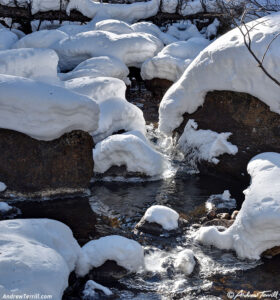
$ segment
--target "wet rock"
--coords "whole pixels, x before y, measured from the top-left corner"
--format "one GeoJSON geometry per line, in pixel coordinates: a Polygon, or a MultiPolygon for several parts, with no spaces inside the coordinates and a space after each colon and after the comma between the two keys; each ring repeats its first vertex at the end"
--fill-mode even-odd
{"type": "Polygon", "coordinates": [[[215,218],[216,216],[216,210],[215,209],[211,209],[207,214],[207,219],[209,219],[210,220],[215,218]]]}
{"type": "Polygon", "coordinates": [[[32,138],[24,134],[10,130],[0,129],[0,150],[1,154],[0,159],[0,181],[4,181],[10,191],[26,194],[31,193],[37,193],[37,195],[59,193],[78,191],[88,187],[91,178],[93,174],[93,161],[92,154],[93,142],[91,137],[88,133],[81,131],[74,131],[65,134],[58,139],[51,141],[40,141],[32,138]]]}
{"type": "Polygon", "coordinates": [[[184,218],[179,218],[178,223],[178,228],[175,230],[165,230],[161,225],[154,222],[149,222],[143,218],[136,224],[135,229],[135,231],[141,232],[149,234],[156,236],[164,235],[167,236],[174,236],[180,234],[182,231],[188,224],[187,220],[183,219],[184,218]]]}
{"type": "Polygon", "coordinates": [[[176,130],[181,134],[188,120],[193,118],[198,124],[198,129],[209,129],[218,132],[231,132],[232,136],[228,140],[239,148],[237,155],[230,155],[226,154],[219,157],[220,162],[216,165],[204,161],[198,165],[201,173],[227,176],[232,178],[236,178],[249,184],[250,179],[246,170],[249,160],[254,156],[263,152],[280,152],[280,116],[270,110],[268,106],[256,98],[248,94],[228,91],[216,91],[207,93],[203,106],[198,109],[194,114],[184,114],[184,123],[176,130]]]}
{"type": "Polygon", "coordinates": [[[228,213],[219,213],[218,215],[217,213],[217,218],[222,219],[230,220],[230,214],[228,213]]]}
{"type": "Polygon", "coordinates": [[[277,247],[274,247],[265,251],[262,255],[262,256],[266,256],[273,257],[277,255],[280,255],[280,246],[275,246],[277,247]]]}
{"type": "Polygon", "coordinates": [[[231,214],[231,219],[235,220],[239,212],[240,211],[236,210],[232,212],[234,213],[231,214]]]}
{"type": "Polygon", "coordinates": [[[98,178],[111,177],[116,177],[120,176],[126,178],[140,177],[144,178],[146,178],[150,177],[145,174],[137,172],[128,172],[126,166],[113,166],[106,171],[107,172],[101,173],[95,173],[94,176],[98,178]]]}
{"type": "Polygon", "coordinates": [[[152,92],[153,96],[161,100],[164,95],[169,88],[170,88],[173,83],[172,81],[165,79],[156,78],[149,80],[144,80],[146,89],[152,92]]]}
{"type": "Polygon", "coordinates": [[[203,222],[203,226],[222,226],[227,228],[229,227],[233,224],[234,220],[220,219],[216,219],[218,218],[211,220],[204,223],[203,222]]]}
{"type": "Polygon", "coordinates": [[[97,268],[93,268],[89,273],[88,278],[98,282],[102,284],[103,283],[110,283],[118,280],[128,275],[130,272],[124,268],[120,266],[114,261],[108,260],[101,266],[97,268]]]}

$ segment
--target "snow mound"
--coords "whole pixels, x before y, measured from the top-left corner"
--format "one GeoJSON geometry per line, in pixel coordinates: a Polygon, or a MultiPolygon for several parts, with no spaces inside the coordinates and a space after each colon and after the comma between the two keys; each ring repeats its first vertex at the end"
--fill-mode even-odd
{"type": "Polygon", "coordinates": [[[198,127],[197,123],[194,120],[190,119],[186,125],[184,131],[182,135],[178,141],[178,146],[183,152],[187,154],[191,151],[195,152],[198,161],[203,160],[216,164],[220,162],[216,157],[226,153],[228,154],[235,155],[238,151],[238,147],[234,145],[226,140],[232,135],[228,132],[224,133],[219,133],[209,130],[205,130],[197,129],[198,127]]]}
{"type": "Polygon", "coordinates": [[[99,284],[92,280],[88,280],[85,285],[84,292],[83,290],[83,295],[85,299],[92,299],[92,298],[97,296],[95,290],[101,290],[106,296],[110,296],[113,295],[113,294],[110,289],[106,287],[99,284]]]}
{"type": "Polygon", "coordinates": [[[0,202],[0,213],[5,213],[11,210],[12,208],[13,207],[9,205],[5,202],[0,202]]]}
{"type": "Polygon", "coordinates": [[[6,29],[2,28],[0,28],[0,50],[4,50],[9,49],[17,42],[18,38],[16,34],[6,29]]]}
{"type": "Polygon", "coordinates": [[[82,78],[77,78],[66,81],[64,83],[65,88],[69,89],[75,92],[89,97],[93,99],[98,103],[102,103],[101,102],[111,98],[120,98],[125,99],[126,87],[125,83],[121,80],[116,78],[108,77],[100,77],[96,78],[92,77],[80,77],[82,78]]]}
{"type": "Polygon", "coordinates": [[[217,248],[229,250],[230,249],[235,250],[237,254],[240,258],[259,259],[261,254],[266,250],[280,245],[280,187],[279,183],[280,169],[280,153],[263,153],[254,157],[249,163],[247,168],[248,172],[251,176],[251,185],[244,191],[245,199],[233,225],[223,232],[219,232],[216,227],[202,227],[197,233],[196,239],[204,244],[216,246],[217,248]]]}
{"type": "Polygon", "coordinates": [[[185,70],[188,66],[199,53],[202,50],[209,45],[209,41],[203,38],[191,38],[187,41],[181,41],[170,44],[164,48],[154,57],[145,61],[142,65],[141,70],[141,75],[144,80],[149,80],[155,78],[160,78],[169,80],[174,82],[179,79],[185,70]]]}
{"type": "Polygon", "coordinates": [[[112,56],[119,59],[128,66],[132,66],[139,67],[145,60],[154,56],[164,47],[161,41],[155,37],[151,35],[143,33],[134,33],[117,35],[113,33],[102,31],[89,31],[80,33],[72,37],[63,40],[56,44],[54,49],[58,54],[60,59],[59,64],[62,70],[68,70],[73,68],[86,59],[99,56],[112,56]]]}
{"type": "Polygon", "coordinates": [[[98,129],[92,133],[95,143],[97,143],[106,138],[112,134],[117,132],[121,130],[129,131],[134,130],[139,130],[144,136],[146,133],[145,120],[142,111],[136,106],[130,103],[124,98],[113,98],[105,99],[99,102],[100,114],[98,129]]]}
{"type": "Polygon", "coordinates": [[[162,0],[161,9],[162,12],[171,13],[175,13],[176,11],[176,9],[178,5],[178,0],[162,0]]]}
{"type": "Polygon", "coordinates": [[[95,27],[95,31],[96,30],[108,31],[117,34],[126,34],[133,33],[133,29],[130,26],[130,25],[125,22],[117,20],[112,19],[108,19],[96,23],[95,27]]]}
{"type": "Polygon", "coordinates": [[[174,265],[174,267],[182,272],[187,275],[190,275],[193,271],[196,264],[193,251],[189,249],[184,249],[186,250],[181,251],[176,255],[176,259],[174,265]]]}
{"type": "Polygon", "coordinates": [[[129,70],[125,64],[120,60],[116,58],[107,56],[100,56],[98,57],[94,57],[86,60],[82,62],[77,66],[75,67],[73,71],[66,73],[59,73],[61,80],[67,80],[75,78],[88,76],[93,77],[113,77],[118,78],[126,82],[130,81],[127,77],[129,73],[129,70]]]}
{"type": "Polygon", "coordinates": [[[168,207],[160,205],[154,205],[147,209],[147,210],[144,215],[143,219],[151,223],[156,223],[160,225],[166,230],[174,230],[178,228],[178,224],[179,214],[174,210],[168,207]]]}
{"type": "Polygon", "coordinates": [[[157,14],[159,8],[160,2],[159,0],[152,0],[145,2],[138,2],[131,4],[116,4],[100,3],[89,0],[70,0],[70,1],[67,7],[68,14],[72,10],[77,10],[86,16],[90,18],[109,19],[115,19],[124,21],[129,22],[134,22],[140,19],[148,18],[157,14]]]}
{"type": "Polygon", "coordinates": [[[194,37],[203,38],[203,35],[198,31],[197,27],[193,24],[192,24],[190,20],[183,20],[185,21],[180,21],[169,25],[166,33],[171,36],[181,41],[185,41],[189,39],[194,37]]]}
{"type": "Polygon", "coordinates": [[[132,131],[122,134],[117,134],[109,137],[97,144],[93,151],[94,165],[94,171],[98,173],[103,173],[113,166],[126,166],[128,172],[137,172],[151,176],[162,175],[168,168],[168,163],[165,157],[150,146],[144,135],[136,131],[132,131]]]}
{"type": "MultiPolygon", "coordinates": [[[[219,90],[228,90],[248,93],[258,98],[270,107],[273,112],[280,113],[280,108],[279,87],[259,68],[257,63],[249,52],[244,43],[244,39],[237,27],[216,40],[199,54],[199,55],[191,64],[179,80],[166,93],[160,105],[160,120],[159,125],[160,131],[168,135],[182,123],[184,113],[193,114],[204,102],[204,98],[208,91],[219,90]]],[[[252,43],[252,48],[258,57],[262,58],[267,47],[274,37],[280,30],[280,13],[275,13],[247,24],[250,29],[250,35],[252,43]]],[[[280,80],[279,76],[280,72],[279,56],[280,42],[279,38],[272,43],[264,60],[264,65],[269,73],[280,80]]]]}
{"type": "Polygon", "coordinates": [[[68,36],[67,34],[59,30],[40,30],[27,35],[22,38],[16,43],[14,44],[13,48],[19,49],[20,48],[52,48],[53,45],[58,42],[69,37],[68,36]]]}
{"type": "Polygon", "coordinates": [[[141,245],[138,242],[121,236],[113,235],[109,236],[103,237],[97,240],[93,240],[89,242],[82,247],[82,251],[83,255],[77,263],[76,272],[78,276],[83,276],[87,274],[92,268],[96,268],[104,264],[107,260],[111,260],[115,261],[118,265],[126,269],[131,272],[136,272],[141,269],[144,265],[144,251],[141,245]]]}
{"type": "Polygon", "coordinates": [[[36,80],[44,82],[53,83],[58,83],[59,80],[57,74],[58,57],[54,50],[48,49],[15,49],[11,50],[0,51],[0,74],[12,75],[19,76],[36,80]]]}
{"type": "Polygon", "coordinates": [[[51,140],[59,137],[63,134],[75,130],[83,130],[89,132],[95,131],[98,127],[99,113],[98,105],[91,99],[85,96],[80,95],[63,88],[49,84],[43,83],[20,77],[5,75],[0,75],[0,127],[13,130],[24,133],[34,138],[41,140],[51,140]]]}
{"type": "Polygon", "coordinates": [[[57,221],[45,219],[18,219],[14,220],[0,221],[0,249],[1,253],[0,260],[0,276],[1,280],[0,291],[0,297],[6,294],[24,295],[22,294],[33,295],[37,294],[46,295],[52,295],[53,299],[61,299],[64,291],[68,284],[68,277],[70,272],[74,270],[76,261],[81,253],[81,249],[77,242],[73,237],[72,231],[65,225],[57,221]]]}
{"type": "Polygon", "coordinates": [[[0,182],[0,192],[2,192],[6,190],[7,188],[6,184],[2,182],[0,182]]]}
{"type": "Polygon", "coordinates": [[[222,209],[220,208],[227,209],[232,209],[236,207],[236,201],[233,197],[232,199],[231,196],[230,191],[226,190],[221,194],[211,195],[207,200],[205,204],[207,211],[211,211],[213,209],[222,209]]]}

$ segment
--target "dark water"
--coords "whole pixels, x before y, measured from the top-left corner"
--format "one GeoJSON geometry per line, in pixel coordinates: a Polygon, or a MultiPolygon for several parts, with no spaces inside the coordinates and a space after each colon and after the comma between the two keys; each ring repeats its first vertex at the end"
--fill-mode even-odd
{"type": "MultiPolygon", "coordinates": [[[[207,176],[192,175],[182,172],[171,178],[159,181],[145,182],[115,182],[97,181],[92,183],[92,187],[88,196],[44,201],[18,202],[12,204],[21,209],[23,218],[37,218],[46,217],[59,220],[67,224],[72,230],[81,245],[92,239],[111,234],[119,234],[136,239],[145,247],[147,270],[124,278],[117,282],[105,283],[114,293],[113,299],[229,299],[226,294],[232,290],[235,294],[242,289],[247,291],[280,290],[280,258],[278,257],[257,262],[243,261],[237,259],[234,253],[199,245],[194,242],[192,236],[195,230],[192,225],[201,217],[205,215],[205,201],[213,194],[220,194],[225,190],[229,190],[240,206],[243,200],[242,190],[245,188],[238,182],[223,180],[207,176]],[[132,233],[134,226],[141,218],[146,209],[153,204],[161,204],[169,206],[176,210],[185,218],[190,221],[190,225],[182,236],[153,238],[142,236],[136,236],[132,233]],[[177,253],[186,247],[193,250],[197,260],[197,264],[192,275],[188,277],[174,269],[173,262],[177,253]]],[[[106,299],[101,294],[100,299],[106,299]]]]}

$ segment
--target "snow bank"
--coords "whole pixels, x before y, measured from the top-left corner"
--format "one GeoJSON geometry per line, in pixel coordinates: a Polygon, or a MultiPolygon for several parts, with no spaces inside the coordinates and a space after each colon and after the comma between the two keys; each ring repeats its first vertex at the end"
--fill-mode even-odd
{"type": "Polygon", "coordinates": [[[19,49],[20,48],[52,48],[53,45],[58,42],[69,37],[68,36],[67,34],[59,30],[40,30],[27,35],[22,38],[16,43],[14,44],[13,48],[19,49]]]}
{"type": "Polygon", "coordinates": [[[58,61],[58,57],[54,50],[46,49],[14,49],[10,50],[0,51],[0,74],[12,75],[19,76],[45,82],[52,83],[58,83],[57,69],[58,61]]]}
{"type": "Polygon", "coordinates": [[[167,170],[168,166],[166,158],[161,154],[153,149],[149,144],[145,137],[139,132],[134,131],[121,134],[117,134],[109,137],[96,145],[95,149],[93,150],[94,166],[94,171],[98,173],[103,173],[113,166],[126,166],[128,172],[137,172],[151,176],[162,175],[167,170]]]}
{"type": "Polygon", "coordinates": [[[196,264],[196,263],[193,251],[189,249],[185,249],[177,254],[176,257],[175,264],[174,262],[174,267],[182,272],[187,275],[190,275],[193,271],[196,264]]]}
{"type": "Polygon", "coordinates": [[[56,44],[54,49],[58,53],[60,60],[59,64],[62,70],[67,70],[72,69],[85,60],[92,57],[101,56],[112,56],[119,59],[128,66],[132,66],[139,67],[145,60],[154,56],[164,47],[161,41],[155,37],[151,35],[143,33],[137,33],[117,35],[109,32],[101,31],[89,31],[80,33],[72,37],[63,40],[56,44]]]}
{"type": "Polygon", "coordinates": [[[160,205],[154,205],[147,209],[143,218],[145,220],[151,223],[156,223],[160,225],[166,230],[174,230],[178,228],[178,224],[179,214],[174,210],[168,207],[160,205]]]}
{"type": "Polygon", "coordinates": [[[154,57],[145,61],[142,65],[141,70],[141,75],[144,80],[149,80],[155,78],[160,78],[169,80],[174,82],[179,79],[185,70],[188,66],[199,53],[201,51],[207,46],[209,45],[209,41],[203,38],[191,38],[187,41],[181,41],[170,44],[164,48],[154,57]]]}
{"type": "Polygon", "coordinates": [[[90,98],[80,95],[63,88],[19,77],[6,75],[0,75],[0,128],[5,128],[21,132],[40,140],[51,140],[59,137],[63,134],[75,130],[82,130],[90,132],[94,131],[98,128],[99,110],[98,105],[90,98]]]}
{"type": "Polygon", "coordinates": [[[16,34],[6,29],[2,28],[0,28],[0,50],[4,50],[9,49],[17,42],[18,38],[16,34]]]}
{"type": "Polygon", "coordinates": [[[82,248],[83,257],[77,262],[76,272],[78,276],[83,276],[87,274],[92,268],[96,268],[103,265],[107,260],[111,260],[115,261],[118,265],[126,269],[131,272],[136,272],[144,266],[144,252],[142,246],[138,242],[121,236],[113,235],[109,236],[103,237],[97,240],[93,240],[84,245],[82,248]]]}
{"type": "Polygon", "coordinates": [[[213,245],[221,249],[230,249],[235,250],[237,254],[240,258],[259,259],[261,254],[266,250],[280,245],[280,187],[279,183],[280,169],[280,153],[263,153],[254,157],[249,163],[247,168],[248,172],[251,176],[251,183],[247,190],[244,191],[245,199],[233,225],[223,232],[219,232],[216,227],[202,227],[197,234],[197,240],[207,245],[213,245]]]}
{"type": "Polygon", "coordinates": [[[88,76],[93,77],[113,77],[118,78],[128,83],[129,79],[127,77],[129,73],[129,70],[125,64],[120,60],[116,58],[107,56],[100,56],[98,57],[94,57],[86,60],[80,63],[73,71],[66,73],[60,73],[59,76],[62,80],[67,80],[75,78],[88,76]]]}
{"type": "Polygon", "coordinates": [[[67,7],[68,14],[72,10],[78,10],[84,15],[90,18],[109,19],[114,19],[126,21],[131,23],[136,21],[142,19],[148,18],[157,14],[159,8],[160,2],[159,0],[152,0],[145,2],[139,2],[131,4],[116,4],[100,3],[89,0],[70,0],[70,1],[67,7]]]}
{"type": "Polygon", "coordinates": [[[111,98],[120,98],[125,99],[126,87],[125,83],[121,80],[116,78],[106,77],[100,77],[96,78],[92,77],[80,77],[82,78],[77,78],[69,80],[64,82],[65,88],[69,89],[75,92],[89,97],[95,100],[96,102],[101,103],[101,102],[111,98]]]}
{"type": "Polygon", "coordinates": [[[97,143],[106,138],[112,134],[117,132],[121,130],[129,131],[134,130],[139,130],[144,136],[146,133],[145,120],[142,111],[136,106],[130,103],[124,98],[115,98],[102,99],[102,102],[99,102],[100,114],[98,129],[92,133],[95,143],[97,143]]]}
{"type": "Polygon", "coordinates": [[[135,32],[133,30],[128,23],[121,21],[112,19],[108,19],[96,23],[95,27],[95,31],[96,30],[108,31],[117,34],[127,34],[135,32]]]}
{"type": "MultiPolygon", "coordinates": [[[[187,112],[191,114],[197,110],[199,106],[203,105],[205,96],[208,91],[219,90],[228,90],[248,93],[258,98],[270,107],[273,112],[280,113],[280,109],[279,86],[264,74],[244,44],[243,37],[237,27],[216,40],[204,50],[199,55],[186,70],[182,77],[167,91],[160,105],[160,120],[159,125],[160,131],[166,134],[171,134],[173,130],[179,126],[183,120],[183,114],[187,112]]],[[[250,35],[252,42],[252,48],[260,59],[261,59],[268,45],[280,29],[280,13],[275,13],[247,24],[251,28],[250,35]]],[[[280,70],[279,59],[280,39],[276,39],[272,44],[264,60],[264,65],[270,74],[279,79],[280,70]]]]}
{"type": "Polygon", "coordinates": [[[0,291],[0,297],[2,298],[4,294],[24,295],[22,294],[33,295],[37,294],[46,295],[52,295],[52,299],[61,299],[64,291],[68,284],[68,277],[70,272],[74,270],[76,262],[81,252],[81,248],[73,237],[71,230],[65,225],[57,221],[45,219],[15,219],[17,220],[0,221],[0,276],[1,280],[0,291]]]}
{"type": "Polygon", "coordinates": [[[219,133],[209,130],[205,130],[197,129],[198,127],[197,123],[193,120],[190,119],[186,125],[184,131],[182,135],[178,141],[178,145],[181,150],[186,154],[193,150],[196,154],[198,161],[205,160],[215,164],[219,163],[219,159],[215,158],[223,154],[229,154],[234,155],[238,152],[238,148],[226,140],[232,135],[229,132],[225,133],[219,133]]]}

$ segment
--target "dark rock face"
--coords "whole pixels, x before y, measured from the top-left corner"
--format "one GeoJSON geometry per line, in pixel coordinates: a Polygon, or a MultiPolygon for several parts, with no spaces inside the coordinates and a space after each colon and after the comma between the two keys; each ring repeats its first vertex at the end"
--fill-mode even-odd
{"type": "Polygon", "coordinates": [[[161,100],[164,95],[169,88],[173,85],[173,82],[169,80],[166,79],[154,78],[150,80],[145,80],[145,86],[147,89],[147,90],[151,91],[153,95],[161,100]]]}
{"type": "Polygon", "coordinates": [[[51,141],[38,141],[24,134],[10,130],[0,129],[0,181],[4,182],[10,190],[22,193],[29,193],[38,192],[46,190],[57,190],[78,189],[87,188],[93,173],[93,163],[92,152],[93,144],[92,137],[87,133],[80,131],[75,131],[65,134],[58,139],[51,141]]]}
{"type": "Polygon", "coordinates": [[[220,161],[216,166],[207,162],[201,162],[199,168],[202,173],[211,173],[229,176],[249,182],[249,176],[246,171],[248,163],[253,156],[263,152],[280,152],[280,115],[270,111],[268,106],[256,98],[248,94],[228,91],[214,91],[207,94],[203,107],[200,107],[194,114],[184,114],[184,123],[176,130],[181,134],[188,120],[193,118],[198,124],[198,129],[209,129],[218,132],[232,132],[232,136],[228,140],[233,144],[238,146],[238,152],[235,156],[226,154],[219,157],[220,161]]]}

